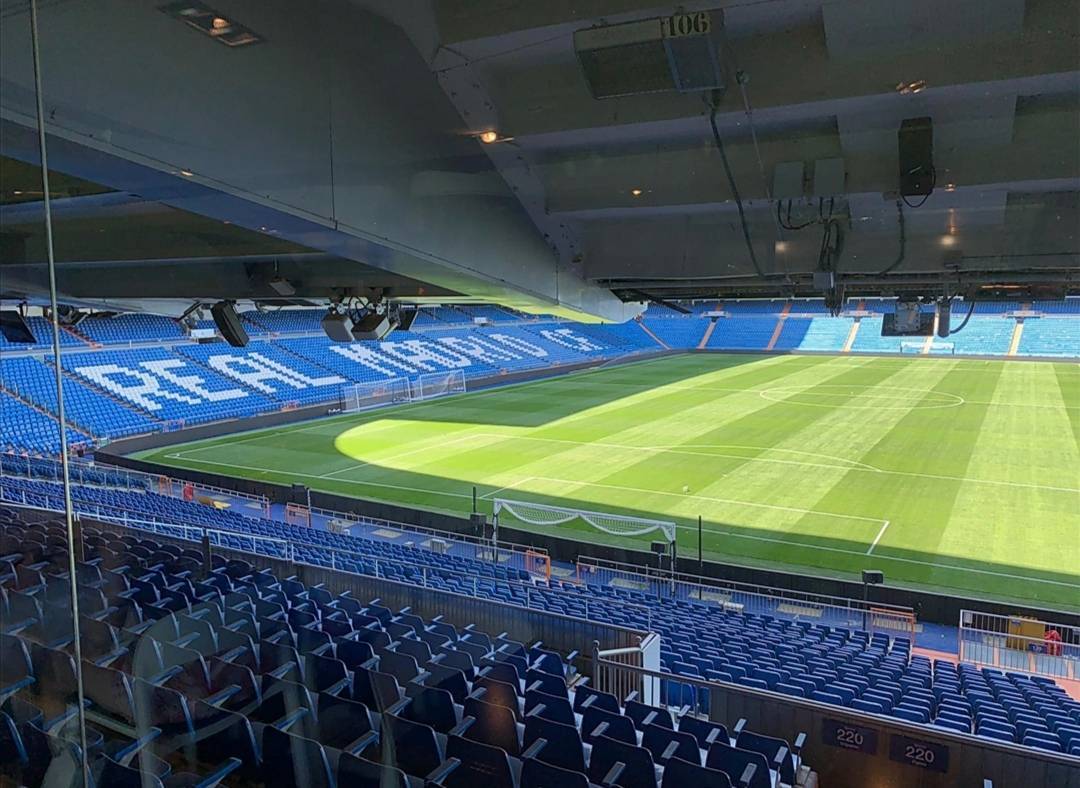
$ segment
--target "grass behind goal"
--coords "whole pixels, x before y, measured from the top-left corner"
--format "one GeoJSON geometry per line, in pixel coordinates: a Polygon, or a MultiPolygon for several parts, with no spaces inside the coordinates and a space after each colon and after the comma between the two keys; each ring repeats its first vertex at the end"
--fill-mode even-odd
{"type": "MultiPolygon", "coordinates": [[[[456,512],[468,512],[474,484],[487,511],[496,497],[676,522],[680,556],[697,555],[697,515],[704,517],[704,558],[853,577],[862,569],[882,569],[890,582],[1080,609],[1080,366],[1072,363],[978,361],[928,357],[784,356],[688,354],[164,449],[141,455],[172,465],[456,512]]],[[[584,541],[628,544],[635,538],[612,536],[581,522],[559,526],[584,541]]],[[[647,551],[649,536],[641,536],[634,545],[647,551]]]]}

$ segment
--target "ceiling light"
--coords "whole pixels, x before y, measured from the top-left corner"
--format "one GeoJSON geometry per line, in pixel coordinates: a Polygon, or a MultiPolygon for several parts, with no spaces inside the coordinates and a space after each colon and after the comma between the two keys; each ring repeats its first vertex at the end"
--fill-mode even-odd
{"type": "Polygon", "coordinates": [[[954,192],[956,189],[956,184],[950,182],[945,185],[945,191],[948,192],[954,192]]]}
{"type": "Polygon", "coordinates": [[[955,236],[950,234],[948,234],[941,237],[940,242],[941,246],[950,247],[955,245],[957,240],[955,236]]]}
{"type": "Polygon", "coordinates": [[[783,253],[787,251],[789,247],[788,242],[779,240],[775,242],[774,247],[775,252],[779,253],[783,253]]]}
{"type": "Polygon", "coordinates": [[[227,18],[198,0],[182,0],[178,2],[167,3],[160,7],[161,11],[231,48],[262,42],[263,38],[241,24],[227,18]]]}
{"type": "Polygon", "coordinates": [[[12,194],[18,196],[23,194],[23,190],[16,190],[12,191],[12,194]]]}
{"type": "Polygon", "coordinates": [[[189,170],[183,169],[178,172],[183,176],[186,177],[192,177],[194,173],[189,170]]]}
{"type": "Polygon", "coordinates": [[[643,193],[643,190],[640,188],[632,188],[631,191],[632,196],[636,197],[640,197],[643,193]]]}
{"type": "Polygon", "coordinates": [[[482,132],[479,136],[479,139],[486,144],[490,144],[496,142],[498,139],[498,133],[492,130],[482,132]]]}
{"type": "Polygon", "coordinates": [[[907,82],[903,81],[897,84],[895,88],[897,92],[903,95],[917,94],[927,87],[927,82],[924,80],[917,80],[907,82]]]}

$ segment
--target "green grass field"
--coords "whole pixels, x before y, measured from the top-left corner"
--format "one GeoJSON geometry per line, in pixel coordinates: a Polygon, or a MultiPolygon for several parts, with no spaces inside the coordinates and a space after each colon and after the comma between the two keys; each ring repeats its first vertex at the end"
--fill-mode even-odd
{"type": "MultiPolygon", "coordinates": [[[[469,512],[474,484],[488,512],[495,496],[676,520],[681,555],[697,555],[697,515],[703,516],[705,558],[847,577],[867,568],[883,569],[889,582],[1080,609],[1080,367],[1076,364],[935,359],[686,354],[388,409],[160,449],[140,455],[169,465],[285,483],[300,482],[314,489],[453,512],[469,512]]],[[[574,532],[582,541],[620,541],[581,523],[574,532]]]]}

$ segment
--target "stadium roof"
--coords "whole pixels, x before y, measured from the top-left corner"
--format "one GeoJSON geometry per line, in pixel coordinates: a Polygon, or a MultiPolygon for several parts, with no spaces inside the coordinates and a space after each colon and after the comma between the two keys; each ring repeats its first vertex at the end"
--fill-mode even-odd
{"type": "MultiPolygon", "coordinates": [[[[575,31],[671,14],[676,8],[630,0],[549,0],[538,4],[491,0],[322,0],[306,4],[302,18],[285,5],[236,0],[219,6],[263,40],[253,46],[229,48],[161,12],[156,3],[42,3],[41,44],[62,292],[72,301],[125,297],[198,299],[278,297],[268,282],[285,277],[302,298],[381,292],[403,299],[493,301],[529,310],[620,320],[638,309],[621,305],[650,296],[818,294],[813,272],[832,273],[850,293],[936,293],[1027,285],[1075,286],[1080,256],[1080,21],[1070,0],[715,0],[680,3],[679,12],[709,11],[718,28],[724,85],[720,91],[593,98],[574,47],[575,31]],[[900,199],[898,130],[912,118],[930,118],[936,183],[932,195],[900,199]],[[703,99],[715,101],[715,123],[731,169],[725,172],[703,99]],[[476,135],[493,130],[497,141],[487,145],[476,135]],[[125,23],[108,23],[112,4],[125,23]]],[[[40,295],[44,286],[40,185],[35,185],[36,138],[27,3],[4,0],[3,64],[2,296],[40,295]]]]}

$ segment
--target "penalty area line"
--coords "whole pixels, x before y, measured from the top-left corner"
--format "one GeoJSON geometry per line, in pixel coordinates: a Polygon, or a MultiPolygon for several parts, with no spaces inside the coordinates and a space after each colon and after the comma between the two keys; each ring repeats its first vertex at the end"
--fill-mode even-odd
{"type": "Polygon", "coordinates": [[[871,555],[891,522],[889,520],[885,520],[882,525],[882,526],[869,548],[867,549],[866,554],[871,555]]]}

